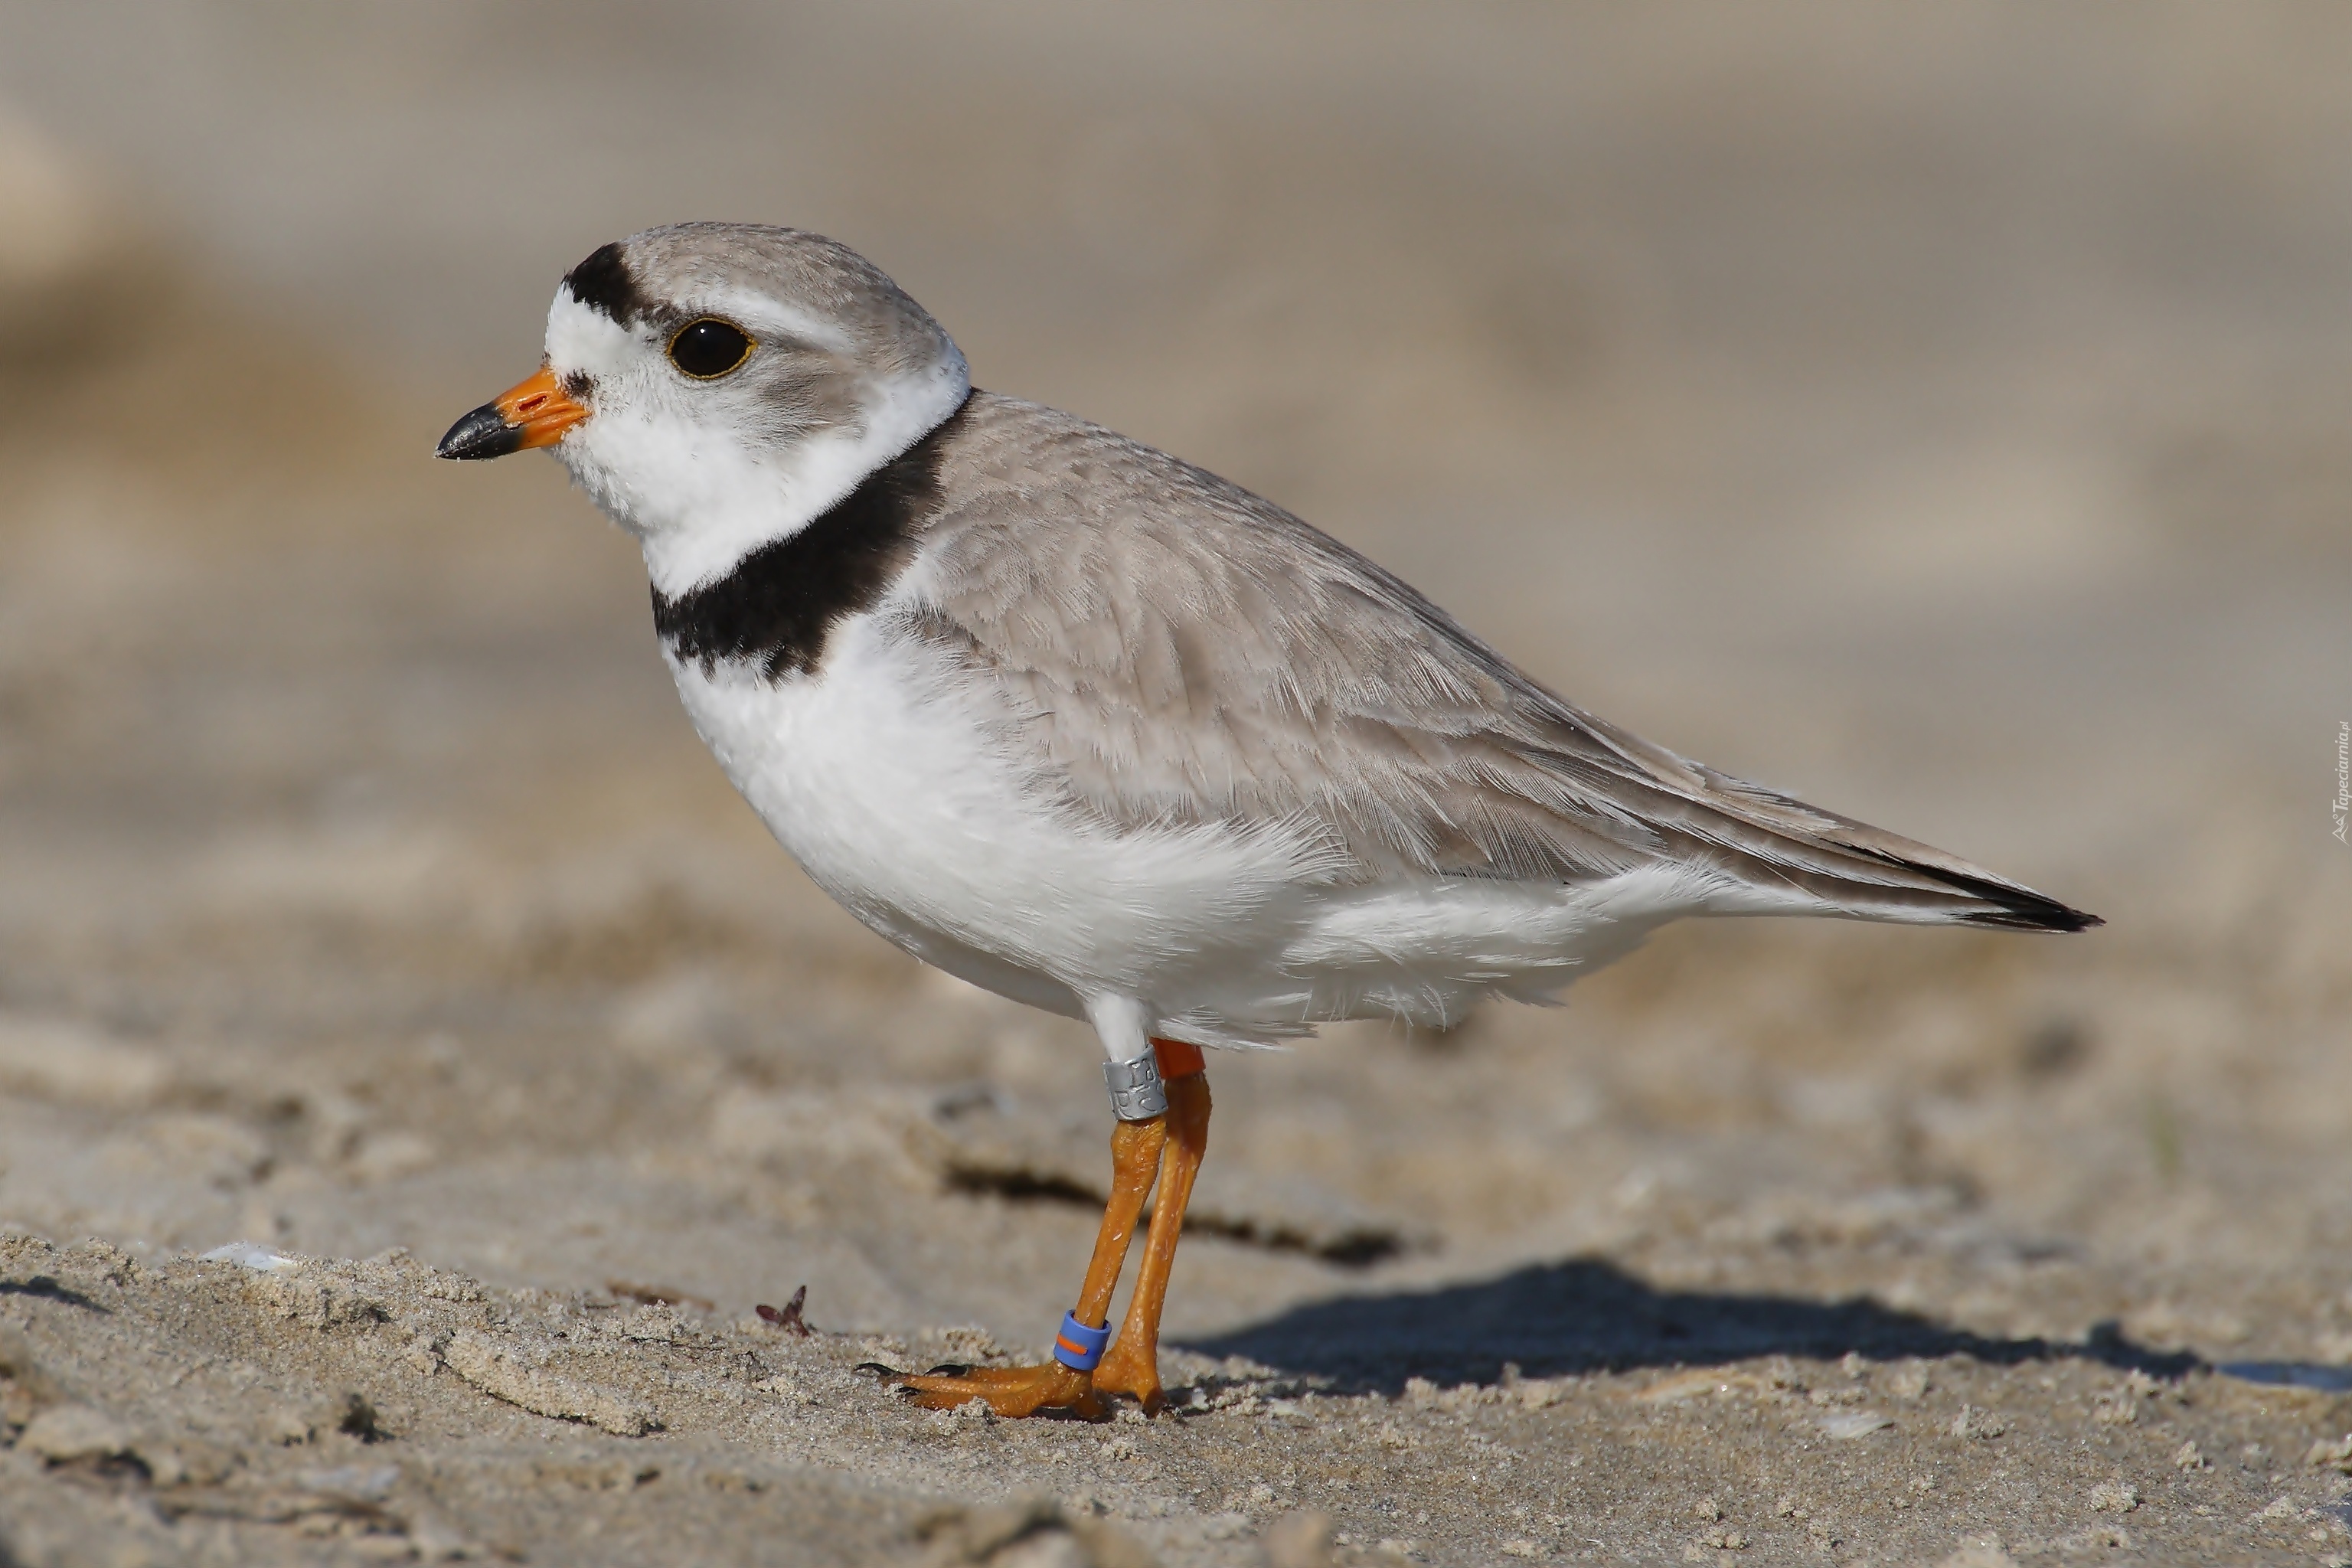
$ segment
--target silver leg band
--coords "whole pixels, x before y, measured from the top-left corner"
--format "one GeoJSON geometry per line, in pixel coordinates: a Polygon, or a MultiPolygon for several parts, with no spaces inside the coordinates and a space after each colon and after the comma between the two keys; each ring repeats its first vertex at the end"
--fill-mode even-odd
{"type": "Polygon", "coordinates": [[[1114,1115],[1121,1121],[1144,1121],[1159,1116],[1167,1111],[1169,1103],[1154,1054],[1149,1054],[1131,1061],[1105,1061],[1104,1071],[1114,1115]]]}

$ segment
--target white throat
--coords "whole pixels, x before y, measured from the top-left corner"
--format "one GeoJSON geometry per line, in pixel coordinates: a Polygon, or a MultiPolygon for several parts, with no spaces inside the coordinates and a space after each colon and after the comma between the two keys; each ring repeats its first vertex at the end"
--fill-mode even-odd
{"type": "Polygon", "coordinates": [[[637,535],[651,583],[670,599],[722,578],[751,552],[803,530],[854,491],[869,476],[905,452],[958,410],[970,393],[969,374],[960,356],[953,363],[877,384],[861,427],[831,429],[811,435],[788,452],[747,464],[730,452],[707,455],[718,483],[703,489],[696,510],[664,528],[630,530],[637,535]]]}

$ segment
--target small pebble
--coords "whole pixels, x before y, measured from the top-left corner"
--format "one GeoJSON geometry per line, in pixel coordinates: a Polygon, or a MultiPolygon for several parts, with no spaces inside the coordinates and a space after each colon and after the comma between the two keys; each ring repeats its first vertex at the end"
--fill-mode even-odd
{"type": "Polygon", "coordinates": [[[2131,1512],[2139,1505],[2140,1498],[2136,1489],[2128,1484],[2117,1481],[2102,1483],[2090,1489],[2089,1500],[2094,1511],[2120,1514],[2131,1512]]]}
{"type": "Polygon", "coordinates": [[[63,1405],[43,1411],[26,1426],[18,1440],[19,1446],[53,1463],[118,1458],[131,1451],[131,1439],[126,1429],[113,1418],[86,1405],[63,1405]]]}

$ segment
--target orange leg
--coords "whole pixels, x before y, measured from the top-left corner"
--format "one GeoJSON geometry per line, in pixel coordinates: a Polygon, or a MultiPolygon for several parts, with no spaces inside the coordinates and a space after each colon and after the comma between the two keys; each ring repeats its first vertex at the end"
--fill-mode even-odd
{"type": "MultiPolygon", "coordinates": [[[[1107,1323],[1109,1305],[1145,1199],[1158,1172],[1168,1132],[1168,1115],[1116,1125],[1112,1133],[1113,1184],[1075,1313],[1082,1323],[1097,1326],[1107,1323]]],[[[1071,1408],[1091,1417],[1102,1414],[1103,1405],[1094,1391],[1094,1375],[1050,1360],[1043,1364],[903,1377],[899,1383],[920,1406],[945,1410],[981,1398],[1000,1416],[1023,1416],[1045,1408],[1071,1408]]]]}
{"type": "Polygon", "coordinates": [[[1212,1101],[1200,1048],[1175,1042],[1153,1042],[1170,1103],[1166,1118],[1171,1131],[1161,1161],[1151,1221],[1130,1306],[1120,1332],[1094,1373],[1093,1385],[1097,1394],[1122,1393],[1139,1400],[1147,1414],[1156,1414],[1166,1403],[1155,1360],[1160,1325],[1173,1261],[1195,1178],[1205,1152],[1212,1101]]]}

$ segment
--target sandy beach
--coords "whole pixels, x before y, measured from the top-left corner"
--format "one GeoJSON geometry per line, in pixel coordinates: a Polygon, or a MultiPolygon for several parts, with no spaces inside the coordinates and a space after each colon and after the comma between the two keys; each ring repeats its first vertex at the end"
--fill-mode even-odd
{"type": "Polygon", "coordinates": [[[2331,7],[1187,7],[882,5],[787,16],[754,6],[186,7],[0,5],[0,1566],[404,1562],[1045,1564],[2352,1563],[2352,853],[2336,836],[2337,746],[2352,713],[2351,18],[2331,7]],[[554,279],[595,245],[646,224],[705,215],[805,225],[873,256],[959,336],[982,385],[1077,410],[1249,484],[1397,569],[1567,697],[1680,752],[1977,859],[2108,919],[2065,940],[1775,921],[1677,927],[1548,1009],[1492,1009],[1446,1035],[1350,1025],[1294,1049],[1213,1059],[1218,1119],[1169,1310],[1171,1412],[1095,1423],[912,1411],[857,1368],[1034,1358],[1069,1302],[1108,1177],[1108,1122],[1090,1035],[918,967],[827,902],[734,795],[682,716],[654,644],[636,552],[540,458],[458,467],[427,456],[448,421],[530,371],[554,279]],[[806,1335],[768,1320],[804,1286],[806,1335]]]}

